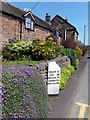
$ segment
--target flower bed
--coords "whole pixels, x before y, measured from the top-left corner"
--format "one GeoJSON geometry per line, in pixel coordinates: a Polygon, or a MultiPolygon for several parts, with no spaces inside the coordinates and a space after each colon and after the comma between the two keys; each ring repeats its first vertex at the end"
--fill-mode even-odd
{"type": "Polygon", "coordinates": [[[0,91],[3,94],[0,94],[2,97],[2,114],[3,118],[9,118],[7,119],[14,118],[45,118],[47,116],[47,112],[48,106],[47,107],[48,99],[48,98],[45,85],[43,80],[39,73],[35,70],[28,66],[22,66],[22,67],[19,65],[14,65],[10,67],[3,66],[2,69],[1,67],[2,72],[0,70],[0,77],[2,73],[2,85],[3,91],[0,91]]]}
{"type": "Polygon", "coordinates": [[[70,79],[73,74],[74,74],[75,70],[73,66],[69,65],[64,71],[61,71],[60,78],[60,90],[64,89],[70,79]]]}
{"type": "Polygon", "coordinates": [[[13,61],[17,60],[24,61],[28,61],[32,60],[37,61],[43,60],[44,61],[53,59],[59,56],[59,55],[64,56],[65,56],[69,57],[71,61],[71,65],[74,66],[75,69],[77,69],[77,64],[81,57],[83,51],[81,51],[83,50],[78,47],[78,44],[75,49],[65,48],[64,47],[59,45],[55,42],[54,41],[54,40],[49,38],[47,39],[39,39],[31,41],[17,41],[14,43],[10,45],[9,45],[2,51],[3,57],[5,60],[9,60],[9,61],[13,60],[13,61]]]}

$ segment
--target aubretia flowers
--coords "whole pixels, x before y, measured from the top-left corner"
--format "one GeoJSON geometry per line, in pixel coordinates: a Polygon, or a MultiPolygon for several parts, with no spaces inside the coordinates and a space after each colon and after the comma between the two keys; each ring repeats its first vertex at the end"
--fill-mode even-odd
{"type": "Polygon", "coordinates": [[[19,70],[23,71],[31,77],[29,78],[33,78],[35,75],[31,67],[27,66],[28,67],[24,66],[19,68],[21,69],[19,70]]]}
{"type": "Polygon", "coordinates": [[[2,66],[0,66],[0,70],[2,70],[2,66]]]}
{"type": "Polygon", "coordinates": [[[47,102],[48,98],[44,82],[42,79],[42,78],[39,73],[35,70],[33,70],[30,66],[26,66],[14,65],[10,67],[4,66],[2,66],[2,83],[0,83],[0,92],[2,103],[2,114],[3,118],[14,118],[45,118],[47,115],[47,102]]]}

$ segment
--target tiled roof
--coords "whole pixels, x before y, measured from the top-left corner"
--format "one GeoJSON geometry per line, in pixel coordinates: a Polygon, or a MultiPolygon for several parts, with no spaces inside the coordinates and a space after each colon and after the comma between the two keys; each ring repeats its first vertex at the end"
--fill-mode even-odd
{"type": "Polygon", "coordinates": [[[53,22],[57,17],[63,20],[64,21],[74,29],[67,29],[70,30],[74,30],[79,34],[75,26],[74,26],[64,19],[61,17],[61,16],[57,15],[50,21],[53,22]]]}

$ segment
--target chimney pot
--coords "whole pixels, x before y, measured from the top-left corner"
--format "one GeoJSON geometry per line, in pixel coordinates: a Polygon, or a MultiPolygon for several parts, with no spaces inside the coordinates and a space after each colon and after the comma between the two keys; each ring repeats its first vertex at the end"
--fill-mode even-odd
{"type": "Polygon", "coordinates": [[[45,21],[50,24],[51,22],[51,17],[48,13],[47,11],[45,18],[45,21]]]}
{"type": "Polygon", "coordinates": [[[46,12],[46,16],[48,16],[48,12],[46,12]]]}

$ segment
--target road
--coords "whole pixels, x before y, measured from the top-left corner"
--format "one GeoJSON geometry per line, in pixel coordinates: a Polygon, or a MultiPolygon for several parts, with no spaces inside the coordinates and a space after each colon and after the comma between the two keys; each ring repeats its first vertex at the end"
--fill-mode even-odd
{"type": "Polygon", "coordinates": [[[89,94],[90,94],[89,90],[90,90],[89,88],[90,84],[90,78],[89,80],[90,76],[90,59],[87,59],[88,63],[86,66],[86,67],[83,74],[81,78],[81,82],[80,86],[79,86],[77,91],[78,91],[77,95],[75,99],[75,101],[72,107],[69,118],[89,118],[90,120],[90,111],[89,110],[90,106],[89,108],[90,102],[90,98],[89,94]]]}
{"type": "Polygon", "coordinates": [[[88,102],[90,106],[90,97],[88,97],[90,93],[89,90],[90,90],[89,85],[90,87],[90,80],[87,78],[90,78],[90,69],[88,69],[90,65],[90,59],[85,58],[80,62],[78,70],[76,72],[72,78],[69,82],[65,89],[62,91],[59,92],[61,93],[57,96],[51,96],[50,98],[49,105],[49,109],[50,109],[48,114],[48,118],[89,118],[90,113],[88,105],[88,102]]]}

